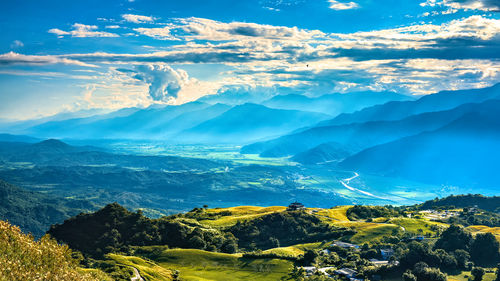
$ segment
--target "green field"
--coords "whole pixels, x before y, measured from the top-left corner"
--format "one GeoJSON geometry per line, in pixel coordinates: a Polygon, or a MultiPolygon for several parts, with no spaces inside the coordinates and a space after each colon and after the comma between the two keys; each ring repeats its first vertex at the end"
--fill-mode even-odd
{"type": "MultiPolygon", "coordinates": [[[[456,275],[449,275],[448,278],[449,281],[468,281],[473,279],[469,279],[469,277],[472,278],[471,275],[471,273],[465,271],[460,274],[456,275]]],[[[486,273],[483,277],[482,281],[491,281],[495,280],[497,274],[489,272],[491,273],[486,273]]]]}
{"type": "MultiPolygon", "coordinates": [[[[190,249],[165,249],[162,252],[151,257],[158,265],[167,270],[178,270],[180,274],[180,278],[187,281],[192,280],[277,280],[288,274],[293,266],[292,262],[278,259],[252,259],[242,258],[240,254],[229,254],[209,252],[200,250],[190,249]]],[[[147,250],[148,246],[142,249],[147,250]]]]}
{"type": "Polygon", "coordinates": [[[246,206],[238,206],[240,207],[223,208],[211,209],[207,209],[206,212],[210,214],[222,214],[212,219],[201,220],[200,223],[210,226],[217,227],[224,227],[231,226],[235,224],[239,221],[241,222],[250,220],[269,214],[276,212],[280,212],[286,210],[286,207],[278,206],[268,207],[246,206]],[[228,213],[229,211],[232,215],[224,215],[224,213],[228,213]]]}
{"type": "Polygon", "coordinates": [[[473,234],[480,233],[492,233],[500,242],[500,227],[491,227],[480,225],[476,225],[472,226],[469,226],[468,228],[473,234]]]}
{"type": "Polygon", "coordinates": [[[172,280],[172,271],[158,265],[150,261],[145,260],[139,257],[133,256],[127,256],[115,254],[108,254],[107,257],[117,262],[117,263],[135,268],[139,271],[141,276],[149,280],[162,281],[172,280]]]}

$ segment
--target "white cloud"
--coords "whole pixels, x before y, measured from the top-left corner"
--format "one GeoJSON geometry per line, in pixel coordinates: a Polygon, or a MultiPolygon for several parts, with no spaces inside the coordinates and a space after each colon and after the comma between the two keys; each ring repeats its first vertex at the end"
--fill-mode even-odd
{"type": "Polygon", "coordinates": [[[54,28],[49,30],[48,32],[51,33],[56,34],[60,38],[66,35],[70,35],[73,37],[119,37],[119,35],[113,33],[97,31],[96,30],[98,27],[94,25],[86,25],[78,23],[72,24],[73,30],[69,31],[64,31],[60,29],[54,28]]]}
{"type": "Polygon", "coordinates": [[[334,0],[329,0],[330,5],[330,9],[337,10],[346,10],[359,8],[359,5],[355,2],[342,2],[334,0]]]}
{"type": "Polygon", "coordinates": [[[88,64],[77,60],[48,55],[41,56],[33,55],[25,55],[16,53],[11,51],[10,53],[0,54],[0,65],[15,65],[19,64],[24,65],[37,65],[60,64],[75,65],[80,66],[91,67],[95,67],[95,65],[88,64]]]}
{"type": "Polygon", "coordinates": [[[465,10],[469,10],[492,11],[496,11],[496,12],[500,11],[500,2],[497,0],[427,0],[419,5],[425,7],[449,7],[449,9],[443,12],[445,13],[443,14],[450,13],[450,11],[465,10]]]}
{"type": "Polygon", "coordinates": [[[124,73],[128,73],[133,78],[148,84],[150,97],[155,101],[168,102],[177,98],[179,92],[189,81],[189,76],[184,70],[180,69],[176,70],[165,64],[150,64],[146,65],[138,65],[133,70],[123,69],[118,70],[124,73]]]}
{"type": "Polygon", "coordinates": [[[123,14],[122,17],[125,21],[135,23],[144,23],[153,22],[154,20],[154,18],[150,16],[137,15],[131,14],[123,14]]]}
{"type": "Polygon", "coordinates": [[[317,30],[306,30],[295,27],[286,27],[252,23],[236,22],[226,23],[209,19],[190,17],[191,18],[176,19],[176,22],[163,27],[147,28],[139,28],[133,29],[142,34],[153,38],[165,40],[165,39],[172,40],[175,38],[182,38],[186,40],[232,41],[239,40],[271,39],[274,40],[301,40],[324,35],[325,34],[317,30]]]}
{"type": "Polygon", "coordinates": [[[24,43],[18,40],[14,40],[11,44],[10,46],[13,50],[15,48],[20,48],[24,46],[24,43]]]}
{"type": "Polygon", "coordinates": [[[135,31],[143,35],[151,37],[160,40],[180,40],[172,35],[171,32],[171,27],[165,26],[167,27],[153,28],[134,28],[134,32],[135,31]]]}

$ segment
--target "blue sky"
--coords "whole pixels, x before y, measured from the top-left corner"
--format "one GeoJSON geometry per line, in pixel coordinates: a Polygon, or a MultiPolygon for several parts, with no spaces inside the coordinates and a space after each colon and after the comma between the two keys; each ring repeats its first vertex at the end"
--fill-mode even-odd
{"type": "Polygon", "coordinates": [[[0,14],[0,118],[24,119],[82,110],[110,110],[135,106],[145,107],[155,103],[179,104],[194,100],[204,95],[243,90],[253,93],[283,94],[289,92],[317,95],[336,92],[346,93],[363,90],[381,91],[386,90],[415,95],[427,94],[442,90],[484,87],[500,82],[500,0],[337,0],[331,0],[175,1],[118,0],[114,1],[74,0],[70,1],[4,1],[0,14]]]}

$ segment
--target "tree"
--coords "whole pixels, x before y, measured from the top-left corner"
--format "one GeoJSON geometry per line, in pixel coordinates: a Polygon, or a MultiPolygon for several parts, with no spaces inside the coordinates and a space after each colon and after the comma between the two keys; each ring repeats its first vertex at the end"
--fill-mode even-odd
{"type": "Polygon", "coordinates": [[[457,262],[457,266],[462,269],[465,269],[467,264],[469,261],[470,260],[470,256],[468,252],[464,250],[459,249],[454,252],[454,255],[457,262]]]}
{"type": "Polygon", "coordinates": [[[499,260],[500,243],[496,239],[494,235],[490,233],[480,233],[476,235],[476,236],[471,246],[470,254],[472,259],[476,264],[485,265],[489,265],[496,264],[499,260]]]}
{"type": "Polygon", "coordinates": [[[315,251],[311,250],[307,250],[304,254],[304,255],[302,259],[304,265],[311,265],[315,260],[318,255],[315,251]]]}
{"type": "Polygon", "coordinates": [[[414,268],[413,273],[417,278],[418,281],[446,281],[447,279],[446,275],[443,273],[437,268],[433,268],[429,267],[426,263],[422,262],[420,262],[416,264],[414,268]]]}
{"type": "Polygon", "coordinates": [[[477,281],[481,281],[485,273],[484,269],[480,267],[474,267],[471,272],[471,275],[475,278],[472,280],[477,281]]]}
{"type": "Polygon", "coordinates": [[[440,238],[436,242],[434,248],[437,249],[443,249],[449,252],[457,250],[457,249],[468,250],[470,245],[472,241],[472,235],[463,228],[457,225],[452,225],[442,233],[440,238]]]}
{"type": "Polygon", "coordinates": [[[417,281],[417,277],[409,270],[407,270],[407,271],[403,273],[403,276],[402,274],[403,281],[417,281]]]}

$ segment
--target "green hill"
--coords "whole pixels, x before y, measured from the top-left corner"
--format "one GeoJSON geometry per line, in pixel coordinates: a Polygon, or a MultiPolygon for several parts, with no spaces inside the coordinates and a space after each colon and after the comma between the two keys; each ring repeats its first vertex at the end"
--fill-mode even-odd
{"type": "Polygon", "coordinates": [[[62,221],[81,212],[94,210],[98,207],[84,200],[80,200],[68,199],[46,195],[40,192],[28,191],[16,186],[10,184],[0,179],[0,215],[0,220],[7,220],[13,224],[19,226],[23,232],[31,233],[36,237],[40,237],[48,230],[51,225],[62,221]]]}

